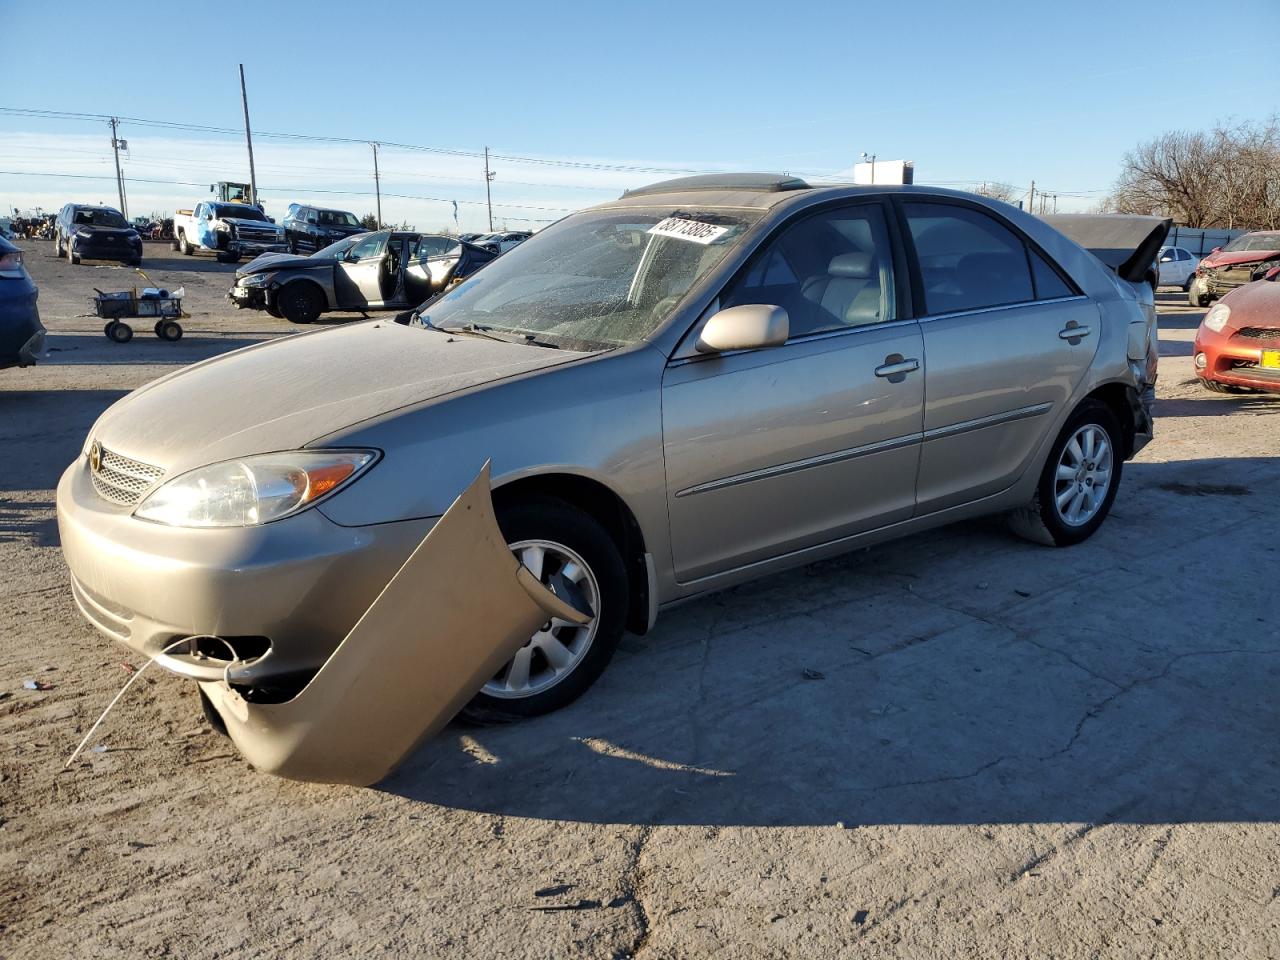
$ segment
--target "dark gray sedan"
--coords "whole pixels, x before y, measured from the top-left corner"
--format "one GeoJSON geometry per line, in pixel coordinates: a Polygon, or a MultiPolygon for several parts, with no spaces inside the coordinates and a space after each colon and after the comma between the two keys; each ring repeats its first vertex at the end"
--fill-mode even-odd
{"type": "Polygon", "coordinates": [[[497,255],[489,251],[447,236],[393,231],[378,231],[345,238],[309,256],[265,253],[238,270],[228,297],[239,307],[265,310],[273,316],[297,323],[310,323],[328,311],[403,310],[418,305],[453,282],[468,276],[497,255]]]}

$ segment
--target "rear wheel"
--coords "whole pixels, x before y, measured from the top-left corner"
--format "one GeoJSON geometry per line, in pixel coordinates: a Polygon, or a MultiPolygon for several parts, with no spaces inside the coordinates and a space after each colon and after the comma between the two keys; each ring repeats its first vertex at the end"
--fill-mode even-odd
{"type": "Polygon", "coordinates": [[[1069,546],[1085,541],[1099,528],[1108,514],[1117,492],[1123,468],[1122,437],[1119,423],[1109,407],[1100,401],[1087,400],[1069,417],[1051,450],[1037,486],[1035,497],[1029,505],[1009,514],[1010,525],[1015,532],[1030,540],[1052,546],[1069,546]]]}
{"type": "Polygon", "coordinates": [[[193,253],[193,249],[186,239],[185,232],[179,231],[177,235],[177,248],[182,255],[190,257],[193,253]]]}
{"type": "Polygon", "coordinates": [[[285,318],[291,322],[301,324],[313,322],[322,314],[325,304],[324,294],[311,282],[295,282],[285,285],[277,294],[276,305],[285,318]]]}
{"type": "Polygon", "coordinates": [[[593,518],[561,500],[541,499],[518,504],[499,511],[499,524],[514,554],[542,583],[580,609],[589,609],[594,617],[581,626],[551,617],[478,693],[462,713],[471,720],[502,721],[544,714],[569,704],[587,690],[606,668],[624,632],[628,597],[627,579],[621,555],[607,531],[593,518]]]}

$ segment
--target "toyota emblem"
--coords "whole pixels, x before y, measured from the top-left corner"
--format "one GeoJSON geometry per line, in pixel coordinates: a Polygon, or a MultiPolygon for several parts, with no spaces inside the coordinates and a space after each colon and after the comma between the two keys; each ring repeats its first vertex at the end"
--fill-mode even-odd
{"type": "Polygon", "coordinates": [[[92,472],[96,474],[100,471],[102,463],[102,449],[99,442],[94,441],[91,446],[88,453],[89,466],[92,472]]]}

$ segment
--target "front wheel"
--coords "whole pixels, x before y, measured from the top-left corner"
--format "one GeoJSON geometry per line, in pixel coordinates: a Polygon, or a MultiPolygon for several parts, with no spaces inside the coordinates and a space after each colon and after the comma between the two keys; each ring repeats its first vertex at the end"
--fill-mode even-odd
{"type": "Polygon", "coordinates": [[[308,281],[297,281],[286,285],[277,293],[276,304],[283,316],[292,323],[301,324],[314,322],[321,314],[325,305],[325,298],[320,289],[308,281]]]}
{"type": "Polygon", "coordinates": [[[1050,451],[1032,502],[1009,515],[1011,528],[1020,536],[1049,546],[1068,546],[1080,543],[1092,536],[1106,518],[1117,493],[1123,468],[1122,437],[1119,423],[1109,407],[1100,401],[1090,400],[1082,404],[1068,419],[1050,451]]]}
{"type": "Polygon", "coordinates": [[[462,713],[470,719],[483,722],[503,721],[544,714],[567,705],[587,690],[606,668],[624,632],[628,599],[627,580],[623,561],[615,543],[604,528],[590,516],[564,502],[552,499],[537,499],[502,509],[498,514],[499,525],[513,553],[544,585],[579,609],[592,611],[591,621],[581,626],[551,617],[484,686],[462,713]]]}
{"type": "Polygon", "coordinates": [[[1202,308],[1208,305],[1209,299],[1203,295],[1200,285],[1193,277],[1189,283],[1188,288],[1188,301],[1190,306],[1198,308],[1202,308]]]}

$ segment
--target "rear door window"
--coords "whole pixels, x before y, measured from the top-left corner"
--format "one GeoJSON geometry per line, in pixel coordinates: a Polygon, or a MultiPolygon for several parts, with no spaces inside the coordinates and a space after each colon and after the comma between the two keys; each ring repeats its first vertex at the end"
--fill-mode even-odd
{"type": "Polygon", "coordinates": [[[909,202],[903,205],[915,251],[928,313],[932,315],[1013,304],[1036,299],[1025,243],[1015,233],[992,217],[973,208],[943,203],[909,202]]]}
{"type": "Polygon", "coordinates": [[[1029,255],[1031,259],[1036,299],[1043,300],[1067,297],[1076,295],[1077,291],[1069,285],[1047,260],[1044,256],[1035,250],[1029,250],[1029,255]]]}

